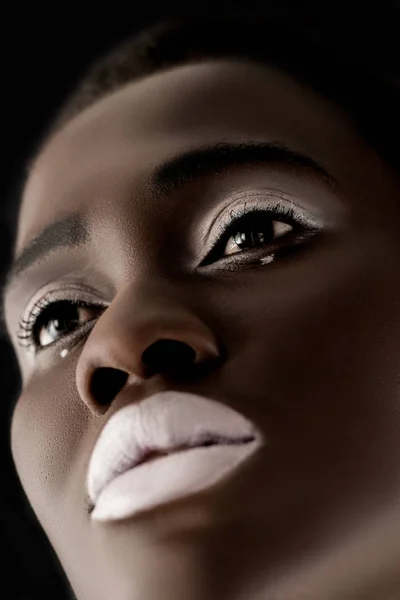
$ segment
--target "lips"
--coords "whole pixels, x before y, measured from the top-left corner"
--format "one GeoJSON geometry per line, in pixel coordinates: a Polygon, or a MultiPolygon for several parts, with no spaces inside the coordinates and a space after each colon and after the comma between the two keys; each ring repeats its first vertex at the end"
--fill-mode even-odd
{"type": "Polygon", "coordinates": [[[105,520],[120,518],[166,501],[207,487],[224,476],[260,447],[264,437],[251,422],[238,412],[214,400],[191,394],[169,391],[154,395],[139,403],[127,406],[114,414],[106,424],[97,441],[90,460],[87,476],[87,489],[90,500],[95,508],[91,519],[105,520]]]}

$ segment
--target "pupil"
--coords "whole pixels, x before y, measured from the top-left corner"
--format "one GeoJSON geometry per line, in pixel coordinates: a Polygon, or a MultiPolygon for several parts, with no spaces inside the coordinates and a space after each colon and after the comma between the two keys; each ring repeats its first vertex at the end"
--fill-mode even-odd
{"type": "Polygon", "coordinates": [[[77,309],[68,303],[63,303],[63,305],[59,306],[57,311],[59,314],[61,309],[63,316],[61,317],[49,317],[47,320],[53,330],[60,331],[68,329],[68,323],[71,323],[71,321],[77,321],[77,318],[73,319],[76,315],[77,309]]]}
{"type": "Polygon", "coordinates": [[[234,240],[238,247],[242,249],[247,248],[251,246],[261,246],[266,243],[267,238],[271,233],[272,226],[264,228],[269,230],[267,236],[265,232],[261,231],[258,225],[259,230],[252,228],[248,227],[247,229],[237,233],[234,237],[234,240]]]}

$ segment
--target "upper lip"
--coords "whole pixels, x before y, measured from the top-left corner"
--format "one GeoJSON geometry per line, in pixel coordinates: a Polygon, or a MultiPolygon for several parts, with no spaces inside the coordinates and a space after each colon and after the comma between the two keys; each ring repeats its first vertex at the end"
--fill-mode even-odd
{"type": "Polygon", "coordinates": [[[90,459],[87,475],[87,490],[91,503],[95,505],[102,491],[114,478],[142,462],[153,452],[169,452],[180,448],[216,444],[247,443],[261,439],[261,435],[252,422],[231,408],[214,400],[196,395],[173,391],[168,391],[155,394],[138,403],[132,404],[116,412],[105,425],[98,438],[90,459]]]}

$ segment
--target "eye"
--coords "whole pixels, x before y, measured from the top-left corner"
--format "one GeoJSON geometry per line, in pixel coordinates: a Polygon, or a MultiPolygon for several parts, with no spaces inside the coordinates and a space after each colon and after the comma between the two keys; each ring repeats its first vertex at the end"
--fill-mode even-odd
{"type": "Polygon", "coordinates": [[[231,214],[227,225],[225,225],[215,244],[200,266],[208,265],[219,260],[239,254],[246,254],[250,252],[265,256],[268,249],[272,261],[275,253],[283,254],[292,248],[298,247],[303,242],[318,231],[314,221],[308,222],[304,216],[296,216],[293,208],[281,205],[277,205],[267,210],[258,208],[249,210],[245,208],[235,215],[231,214]]]}
{"type": "Polygon", "coordinates": [[[44,298],[35,304],[31,310],[27,319],[21,319],[17,336],[21,346],[32,348],[37,351],[49,346],[77,331],[83,329],[88,323],[94,319],[93,313],[105,308],[82,301],[60,300],[52,302],[48,299],[44,298]]]}
{"type": "Polygon", "coordinates": [[[230,236],[224,248],[223,255],[228,256],[251,248],[263,246],[293,230],[293,226],[282,222],[272,220],[269,215],[252,212],[241,218],[235,225],[236,233],[230,236]]]}

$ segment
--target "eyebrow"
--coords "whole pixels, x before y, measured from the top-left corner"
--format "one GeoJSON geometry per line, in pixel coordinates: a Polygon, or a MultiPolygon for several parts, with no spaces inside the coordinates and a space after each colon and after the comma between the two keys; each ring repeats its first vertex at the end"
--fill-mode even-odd
{"type": "MultiPolygon", "coordinates": [[[[312,159],[277,142],[219,142],[213,144],[190,149],[158,166],[150,176],[147,185],[153,196],[158,197],[177,191],[206,176],[216,175],[236,166],[246,167],[261,163],[278,163],[314,171],[325,178],[328,183],[336,185],[334,178],[312,159]]],[[[49,225],[23,249],[19,257],[14,260],[8,270],[1,295],[1,305],[12,288],[28,269],[63,247],[72,249],[90,242],[89,228],[84,215],[73,214],[49,225]]]]}

